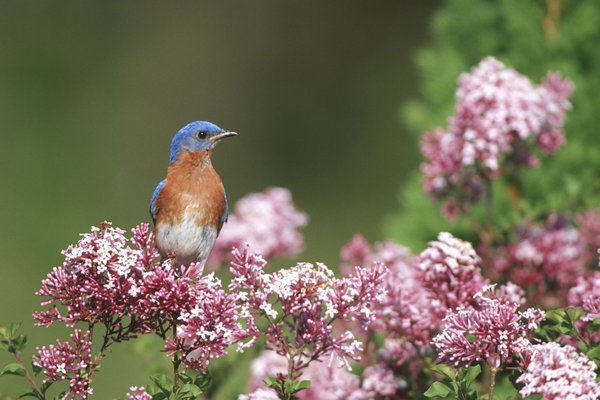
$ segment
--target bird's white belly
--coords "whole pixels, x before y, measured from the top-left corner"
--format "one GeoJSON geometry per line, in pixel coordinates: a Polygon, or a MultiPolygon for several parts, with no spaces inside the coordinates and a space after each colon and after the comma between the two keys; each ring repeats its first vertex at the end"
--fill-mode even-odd
{"type": "Polygon", "coordinates": [[[196,219],[186,215],[181,223],[177,225],[172,225],[164,223],[157,224],[156,229],[156,244],[162,256],[169,257],[174,256],[177,263],[187,265],[191,262],[200,262],[203,266],[213,247],[218,234],[216,229],[207,225],[203,226],[196,225],[196,219]]]}

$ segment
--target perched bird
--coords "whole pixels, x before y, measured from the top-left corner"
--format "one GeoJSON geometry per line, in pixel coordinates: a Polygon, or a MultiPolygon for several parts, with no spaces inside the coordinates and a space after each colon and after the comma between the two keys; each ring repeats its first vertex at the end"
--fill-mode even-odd
{"type": "Polygon", "coordinates": [[[187,265],[192,262],[198,262],[203,266],[211,251],[218,235],[228,216],[228,207],[225,190],[221,180],[211,163],[211,155],[216,145],[225,138],[234,136],[238,133],[226,131],[207,121],[197,121],[188,124],[176,133],[171,142],[169,164],[166,179],[160,182],[154,191],[150,204],[150,213],[153,220],[156,245],[163,258],[174,258],[176,265],[187,265]]]}

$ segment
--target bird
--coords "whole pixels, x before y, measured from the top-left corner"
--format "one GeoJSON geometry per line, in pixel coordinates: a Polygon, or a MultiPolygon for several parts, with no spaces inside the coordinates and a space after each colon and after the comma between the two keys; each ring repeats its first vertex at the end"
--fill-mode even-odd
{"type": "Polygon", "coordinates": [[[228,206],[226,192],[220,177],[213,167],[211,157],[216,145],[223,139],[236,136],[236,132],[227,131],[210,122],[204,121],[196,121],[187,124],[176,133],[172,139],[166,178],[159,183],[153,192],[150,203],[150,213],[154,226],[155,245],[163,259],[172,259],[176,266],[188,265],[194,262],[198,263],[203,267],[228,216],[228,206]]]}

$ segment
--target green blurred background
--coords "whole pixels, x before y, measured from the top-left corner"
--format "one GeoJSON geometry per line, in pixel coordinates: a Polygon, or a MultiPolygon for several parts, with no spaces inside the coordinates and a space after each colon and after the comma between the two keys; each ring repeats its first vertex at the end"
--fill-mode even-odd
{"type": "MultiPolygon", "coordinates": [[[[307,249],[301,258],[337,265],[339,247],[359,230],[372,240],[383,238],[380,230],[383,217],[397,209],[397,187],[419,164],[417,143],[401,126],[398,106],[416,94],[416,72],[411,59],[415,50],[427,42],[428,19],[439,3],[433,0],[415,2],[347,0],[326,1],[199,1],[195,2],[125,1],[22,1],[0,1],[0,129],[3,149],[0,164],[2,188],[0,246],[2,267],[0,324],[21,320],[33,346],[49,343],[64,331],[32,327],[31,313],[40,301],[33,295],[46,273],[61,262],[60,250],[78,239],[78,234],[106,219],[125,229],[149,219],[147,211],[150,194],[165,173],[169,143],[173,133],[190,120],[207,119],[241,134],[218,148],[213,160],[226,185],[231,205],[246,193],[260,191],[269,186],[289,187],[298,206],[312,217],[306,232],[307,249]]],[[[96,377],[96,399],[107,399],[124,394],[130,385],[147,385],[145,362],[128,343],[115,348],[96,377]]],[[[20,387],[12,376],[0,379],[0,392],[16,395],[20,387]]]]}

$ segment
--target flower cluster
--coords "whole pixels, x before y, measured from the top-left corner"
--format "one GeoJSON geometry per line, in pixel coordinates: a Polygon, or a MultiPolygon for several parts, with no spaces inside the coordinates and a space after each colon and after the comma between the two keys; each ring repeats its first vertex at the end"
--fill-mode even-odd
{"type": "MultiPolygon", "coordinates": [[[[595,271],[579,277],[578,276],[577,284],[568,291],[568,305],[574,307],[582,308],[587,313],[581,319],[576,322],[578,328],[581,336],[593,342],[600,342],[600,330],[592,331],[588,329],[592,321],[600,316],[600,271],[595,271]]],[[[566,339],[565,342],[570,343],[577,344],[577,342],[566,339]]]]}
{"type": "Polygon", "coordinates": [[[473,296],[476,303],[473,307],[461,307],[445,316],[443,331],[433,339],[433,343],[438,353],[438,361],[447,363],[455,366],[466,365],[478,361],[484,361],[495,368],[510,364],[514,358],[530,345],[529,338],[545,316],[544,312],[539,309],[531,308],[523,312],[518,311],[519,305],[503,295],[492,286],[487,287],[481,292],[473,296]]]}
{"type": "Polygon", "coordinates": [[[42,282],[42,287],[35,295],[49,298],[41,302],[42,306],[53,305],[50,309],[34,313],[35,324],[47,326],[59,320],[72,327],[79,321],[112,323],[114,317],[120,318],[127,313],[130,306],[135,305],[141,281],[145,279],[145,272],[154,265],[153,261],[158,255],[154,247],[152,235],[149,231],[148,225],[142,224],[134,228],[130,246],[123,230],[114,227],[105,221],[100,228],[92,227],[91,232],[84,234],[77,244],[70,246],[62,252],[65,258],[62,266],[54,268],[42,282]]]}
{"type": "Polygon", "coordinates": [[[231,260],[231,251],[233,247],[241,248],[246,242],[251,243],[266,258],[285,256],[291,257],[296,255],[303,249],[304,243],[303,235],[299,230],[307,224],[308,216],[297,209],[293,203],[291,193],[285,188],[269,188],[265,192],[250,194],[239,200],[236,204],[234,212],[224,226],[217,240],[209,258],[207,264],[214,267],[231,260]]]}
{"type": "Polygon", "coordinates": [[[438,240],[429,243],[428,247],[419,255],[418,264],[420,271],[419,278],[424,288],[428,290],[432,305],[437,311],[438,317],[443,318],[447,311],[470,305],[474,297],[488,282],[482,277],[480,267],[481,261],[470,243],[457,238],[447,232],[443,232],[438,235],[438,240]]]}
{"type": "Polygon", "coordinates": [[[600,216],[596,210],[590,209],[580,213],[575,216],[576,224],[581,237],[586,246],[586,262],[595,264],[598,260],[598,250],[600,247],[600,216]]]}
{"type": "MultiPolygon", "coordinates": [[[[367,269],[356,267],[354,275],[343,278],[335,278],[332,271],[323,264],[300,263],[290,268],[280,270],[272,274],[265,273],[264,268],[266,263],[260,254],[251,250],[247,244],[243,249],[234,249],[230,270],[234,277],[229,288],[237,293],[244,315],[259,315],[267,319],[269,326],[267,336],[269,345],[282,354],[287,354],[294,370],[300,371],[309,364],[301,357],[294,358],[293,353],[308,355],[309,360],[317,360],[326,354],[337,357],[340,364],[348,365],[346,358],[357,359],[362,346],[351,331],[340,334],[335,333],[332,324],[335,320],[359,320],[365,325],[375,319],[371,309],[373,303],[378,301],[384,292],[383,285],[386,269],[381,263],[367,269]]],[[[249,324],[248,332],[257,333],[256,327],[249,324]]]]}
{"type": "Polygon", "coordinates": [[[564,301],[567,289],[575,284],[578,276],[583,274],[586,261],[588,257],[585,243],[578,230],[569,225],[567,219],[563,216],[552,214],[542,228],[529,223],[521,228],[516,241],[496,249],[492,264],[492,272],[496,278],[508,279],[518,285],[531,291],[533,295],[529,300],[535,303],[540,303],[548,305],[556,305],[556,301],[564,301]]]}
{"type": "Polygon", "coordinates": [[[90,386],[90,377],[93,371],[92,351],[91,348],[92,344],[89,332],[84,333],[80,330],[76,329],[70,336],[72,343],[66,341],[62,342],[58,339],[56,345],[52,345],[37,348],[37,354],[33,356],[33,365],[39,368],[41,368],[46,377],[43,382],[54,381],[68,381],[69,388],[64,398],[76,399],[77,397],[85,399],[94,391],[90,386]]]}
{"type": "Polygon", "coordinates": [[[177,339],[167,338],[165,348],[168,354],[175,358],[180,353],[181,361],[194,370],[206,371],[211,359],[220,357],[225,355],[229,346],[235,343],[240,343],[249,336],[240,321],[241,317],[238,308],[236,295],[226,293],[221,285],[221,281],[210,274],[199,280],[193,287],[193,294],[190,305],[181,311],[176,324],[177,332],[177,339]]]}
{"type": "Polygon", "coordinates": [[[519,391],[523,398],[537,394],[548,400],[572,399],[585,400],[595,400],[600,398],[600,384],[596,381],[595,363],[584,355],[578,353],[574,347],[568,345],[562,346],[557,343],[546,343],[530,346],[524,353],[524,371],[516,380],[525,386],[519,391]]]}
{"type": "Polygon", "coordinates": [[[343,247],[341,252],[342,270],[349,274],[355,265],[375,265],[382,262],[389,268],[384,284],[385,291],[380,301],[374,304],[372,308],[375,318],[371,325],[374,330],[385,333],[390,337],[386,342],[394,341],[394,351],[389,353],[389,357],[395,363],[401,364],[408,359],[415,360],[419,348],[428,346],[432,336],[432,331],[439,322],[435,314],[432,310],[430,299],[418,276],[420,272],[416,265],[416,259],[408,249],[390,241],[369,244],[362,235],[355,235],[350,242],[343,247]]]}
{"type": "Polygon", "coordinates": [[[49,325],[59,320],[71,327],[78,322],[86,322],[91,325],[102,323],[106,328],[105,344],[130,339],[141,333],[155,333],[166,340],[166,349],[170,355],[181,357],[183,362],[195,369],[206,369],[209,359],[223,355],[227,346],[244,338],[247,334],[241,323],[235,295],[225,293],[221,283],[213,274],[202,275],[202,268],[196,263],[175,268],[170,260],[158,261],[152,233],[146,223],[133,228],[131,240],[127,239],[123,230],[114,227],[109,223],[104,223],[101,228],[92,228],[91,232],[83,235],[79,242],[64,251],[65,261],[61,267],[57,267],[43,280],[41,289],[36,295],[48,297],[41,305],[52,305],[50,309],[34,313],[37,325],[49,325]],[[167,331],[177,328],[177,339],[167,338],[167,331]]]}
{"type": "Polygon", "coordinates": [[[424,189],[427,193],[437,199],[446,199],[453,195],[446,209],[454,214],[462,209],[465,203],[480,200],[485,189],[484,182],[496,179],[501,174],[503,166],[535,166],[538,162],[533,153],[536,148],[546,154],[553,152],[564,143],[563,125],[566,111],[571,107],[568,101],[574,85],[555,73],[550,73],[540,86],[534,86],[529,79],[492,57],[486,57],[469,73],[464,73],[459,77],[456,98],[455,114],[450,120],[448,130],[436,129],[423,137],[422,152],[426,160],[422,167],[425,177],[424,189]]]}

